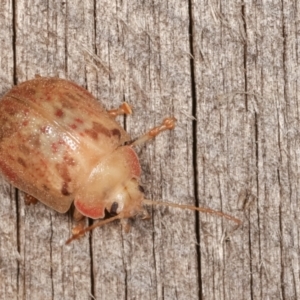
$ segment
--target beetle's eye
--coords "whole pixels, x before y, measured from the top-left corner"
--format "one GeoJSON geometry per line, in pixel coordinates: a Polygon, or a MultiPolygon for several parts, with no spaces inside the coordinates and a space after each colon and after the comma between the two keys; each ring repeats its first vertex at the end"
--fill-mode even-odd
{"type": "Polygon", "coordinates": [[[111,205],[110,213],[113,214],[117,214],[118,204],[117,202],[113,202],[112,207],[111,205]]]}
{"type": "Polygon", "coordinates": [[[138,187],[140,192],[145,193],[145,191],[143,187],[144,186],[139,185],[138,187]]]}

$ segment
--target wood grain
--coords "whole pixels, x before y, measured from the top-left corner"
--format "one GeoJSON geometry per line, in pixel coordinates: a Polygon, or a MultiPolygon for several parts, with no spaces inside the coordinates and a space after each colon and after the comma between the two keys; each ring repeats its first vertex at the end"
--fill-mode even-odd
{"type": "Polygon", "coordinates": [[[131,229],[127,234],[120,223],[112,223],[69,245],[65,245],[74,224],[70,214],[60,215],[40,203],[34,206],[25,206],[22,192],[16,190],[1,178],[0,185],[0,299],[298,299],[300,292],[299,261],[299,207],[298,203],[300,178],[299,143],[299,24],[300,16],[297,1],[206,1],[200,0],[142,1],[44,1],[40,0],[10,1],[0,0],[1,7],[0,90],[1,96],[16,84],[38,75],[66,77],[86,88],[109,109],[116,107],[124,100],[134,106],[134,115],[119,120],[134,139],[160,122],[164,117],[173,115],[179,120],[175,131],[165,133],[137,150],[143,171],[142,181],[147,199],[151,199],[204,206],[223,211],[241,219],[244,223],[238,228],[230,221],[219,217],[164,207],[148,207],[152,219],[147,221],[136,219],[130,221],[131,229]]]}

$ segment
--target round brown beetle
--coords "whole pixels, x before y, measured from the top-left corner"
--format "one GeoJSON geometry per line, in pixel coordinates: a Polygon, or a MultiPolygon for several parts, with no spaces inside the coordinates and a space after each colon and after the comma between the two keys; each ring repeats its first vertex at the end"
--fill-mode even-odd
{"type": "Polygon", "coordinates": [[[127,103],[123,103],[119,108],[107,111],[89,92],[72,82],[57,78],[46,78],[38,77],[15,86],[3,97],[0,103],[0,171],[10,183],[48,206],[61,213],[67,212],[74,202],[76,220],[84,216],[94,219],[103,219],[106,211],[114,215],[110,218],[78,231],[68,242],[80,236],[87,231],[116,219],[128,218],[133,217],[143,212],[143,204],[158,205],[165,205],[196,210],[219,215],[240,223],[238,219],[223,213],[206,208],[175,204],[144,199],[144,194],[140,187],[140,180],[141,168],[134,147],[151,139],[161,132],[175,128],[176,119],[172,117],[165,119],[160,126],[154,128],[144,135],[132,142],[124,129],[116,122],[115,117],[119,115],[131,113],[131,108],[127,103]]]}

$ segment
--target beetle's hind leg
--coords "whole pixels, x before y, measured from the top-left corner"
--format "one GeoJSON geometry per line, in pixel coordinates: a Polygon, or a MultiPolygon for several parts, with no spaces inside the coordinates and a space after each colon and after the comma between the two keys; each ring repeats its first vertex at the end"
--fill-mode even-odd
{"type": "Polygon", "coordinates": [[[127,103],[126,102],[122,103],[119,107],[120,108],[109,110],[107,110],[107,112],[112,118],[116,118],[119,115],[125,115],[130,114],[132,113],[132,109],[130,105],[127,103]]]}

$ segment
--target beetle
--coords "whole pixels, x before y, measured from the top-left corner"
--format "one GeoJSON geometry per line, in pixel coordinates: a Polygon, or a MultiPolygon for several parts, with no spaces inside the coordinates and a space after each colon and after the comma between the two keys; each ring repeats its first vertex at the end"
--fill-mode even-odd
{"type": "Polygon", "coordinates": [[[125,102],[116,109],[107,110],[85,89],[70,81],[62,79],[49,77],[37,77],[12,88],[0,101],[0,172],[11,184],[29,195],[32,203],[36,199],[58,212],[66,213],[74,202],[74,218],[79,221],[85,217],[101,220],[88,227],[77,229],[67,243],[81,236],[88,231],[117,219],[130,218],[139,215],[145,216],[143,205],[164,205],[201,211],[222,216],[240,224],[240,220],[224,213],[206,208],[149,200],[145,199],[140,186],[141,167],[134,148],[153,138],[163,131],[174,129],[176,121],[174,117],[166,118],[161,124],[135,140],[131,141],[130,136],[115,120],[116,116],[132,113],[131,107],[125,102]],[[104,219],[106,212],[110,213],[110,218],[104,219]]]}

